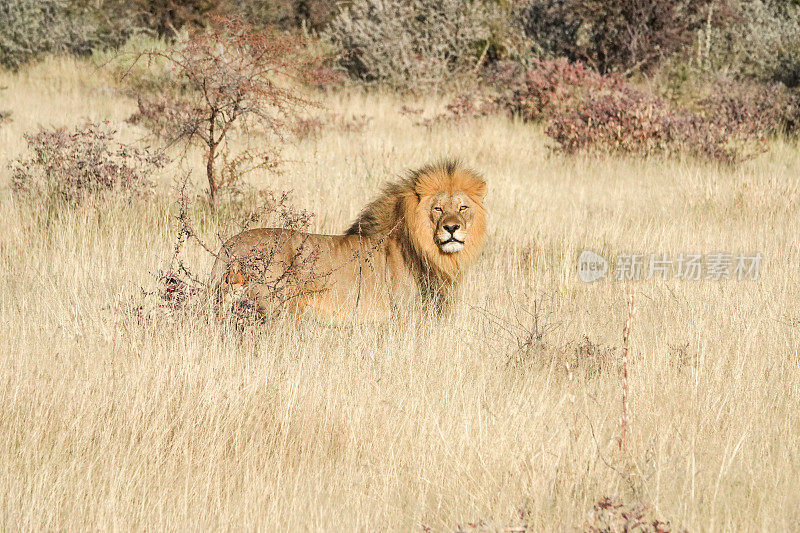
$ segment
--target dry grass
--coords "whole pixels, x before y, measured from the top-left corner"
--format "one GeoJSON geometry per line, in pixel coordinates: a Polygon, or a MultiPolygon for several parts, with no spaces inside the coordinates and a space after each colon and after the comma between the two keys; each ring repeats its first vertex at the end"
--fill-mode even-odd
{"type": "MultiPolygon", "coordinates": [[[[490,245],[465,282],[464,297],[452,317],[436,322],[409,317],[396,324],[358,324],[337,328],[308,320],[298,329],[283,323],[241,333],[202,319],[165,316],[142,322],[123,312],[125,302],[153,286],[154,274],[170,258],[175,231],[169,183],[180,173],[174,166],[161,172],[161,198],[150,203],[77,210],[43,225],[30,207],[14,204],[5,163],[24,149],[22,134],[38,125],[73,125],[85,118],[112,121],[131,141],[143,132],[122,123],[136,105],[109,91],[103,75],[79,62],[55,59],[19,75],[0,74],[4,108],[13,110],[14,122],[0,127],[0,522],[6,530],[184,529],[451,530],[470,524],[487,529],[526,525],[533,531],[579,528],[605,495],[630,506],[646,505],[654,517],[691,530],[790,530],[800,524],[800,320],[797,221],[799,149],[783,144],[734,172],[690,162],[548,157],[542,132],[500,118],[429,129],[414,126],[393,96],[333,96],[325,103],[336,113],[374,117],[362,132],[326,131],[291,148],[285,174],[260,180],[294,190],[297,206],[316,212],[314,231],[341,232],[382,182],[408,167],[451,153],[484,172],[489,180],[490,245]],[[662,281],[580,283],[574,261],[585,246],[604,253],[761,251],[765,258],[760,281],[662,281]],[[634,290],[637,308],[629,352],[629,419],[624,453],[618,449],[621,386],[619,352],[629,291],[634,290]]],[[[200,253],[189,257],[200,270],[211,266],[200,253]]],[[[216,229],[210,218],[201,224],[210,236],[216,229]]]]}

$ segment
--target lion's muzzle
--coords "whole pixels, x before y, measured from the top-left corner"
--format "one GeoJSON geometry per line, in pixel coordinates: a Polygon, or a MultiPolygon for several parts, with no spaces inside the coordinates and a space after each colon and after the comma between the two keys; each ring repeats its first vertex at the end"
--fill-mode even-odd
{"type": "Polygon", "coordinates": [[[467,236],[466,231],[463,230],[462,224],[451,223],[449,224],[443,224],[437,232],[436,236],[440,249],[445,253],[456,253],[462,250],[467,236]]]}

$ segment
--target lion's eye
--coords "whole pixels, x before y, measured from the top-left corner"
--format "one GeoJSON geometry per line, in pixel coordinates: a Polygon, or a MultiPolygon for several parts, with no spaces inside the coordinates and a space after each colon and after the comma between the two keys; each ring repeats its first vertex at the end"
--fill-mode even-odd
{"type": "Polygon", "coordinates": [[[468,207],[467,205],[463,205],[459,207],[459,211],[464,211],[468,209],[468,207]]]}
{"type": "Polygon", "coordinates": [[[437,206],[433,208],[433,210],[439,213],[441,213],[443,212],[443,208],[437,206]]]}

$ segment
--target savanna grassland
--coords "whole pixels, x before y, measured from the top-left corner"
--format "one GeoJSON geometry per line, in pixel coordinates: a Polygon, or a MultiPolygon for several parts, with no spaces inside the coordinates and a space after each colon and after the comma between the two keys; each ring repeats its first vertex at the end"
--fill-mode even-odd
{"type": "MultiPolygon", "coordinates": [[[[177,230],[174,183],[184,172],[177,161],[158,172],[156,197],[146,201],[113,201],[65,211],[47,219],[11,195],[8,162],[25,152],[23,134],[38,127],[107,120],[131,143],[146,132],[124,122],[137,105],[116,91],[105,72],[78,60],[50,59],[18,74],[0,73],[2,107],[13,111],[13,121],[0,127],[0,519],[6,530],[254,529],[275,530],[432,530],[527,528],[533,531],[601,527],[595,504],[610,497],[610,513],[646,508],[642,520],[668,522],[674,531],[795,530],[800,526],[800,337],[798,218],[800,149],[776,140],[766,153],[733,169],[678,159],[635,160],[600,156],[562,157],[551,153],[541,129],[496,116],[426,129],[398,111],[404,102],[398,96],[360,93],[322,96],[323,106],[342,115],[363,114],[372,118],[362,132],[323,129],[320,135],[286,146],[283,173],[252,175],[254,184],[292,191],[295,206],[314,212],[311,231],[340,233],[384,182],[413,167],[448,154],[483,172],[489,184],[489,245],[466,279],[453,315],[437,320],[410,311],[395,323],[362,323],[332,326],[316,320],[280,321],[242,331],[198,315],[156,312],[145,318],[129,309],[146,300],[173,254],[177,230]],[[674,280],[580,282],[575,273],[577,256],[586,248],[611,256],[624,253],[762,253],[759,280],[694,281],[674,280]],[[630,421],[620,450],[622,333],[631,292],[635,303],[628,367],[630,421]]],[[[231,231],[221,218],[198,209],[194,218],[206,237],[231,231]]],[[[199,272],[209,272],[211,256],[189,247],[185,260],[199,272]]],[[[202,159],[192,152],[187,158],[198,192],[202,184],[202,159]]],[[[405,102],[433,113],[443,102],[431,98],[405,102]]]]}

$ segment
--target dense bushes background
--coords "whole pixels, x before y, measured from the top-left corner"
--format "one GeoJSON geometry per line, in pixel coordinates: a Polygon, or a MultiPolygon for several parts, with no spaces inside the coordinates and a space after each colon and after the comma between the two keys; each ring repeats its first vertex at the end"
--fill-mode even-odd
{"type": "MultiPolygon", "coordinates": [[[[629,72],[636,69],[648,70],[692,42],[696,31],[707,19],[713,0],[617,0],[609,2],[602,0],[532,0],[523,3],[519,10],[519,19],[526,36],[530,38],[535,52],[546,56],[565,57],[572,61],[582,61],[601,73],[616,72],[629,72]]],[[[714,18],[715,25],[719,22],[714,18]]]]}
{"type": "Polygon", "coordinates": [[[6,68],[15,69],[48,53],[70,53],[84,55],[95,50],[119,46],[135,33],[144,33],[165,39],[174,39],[180,30],[189,27],[203,27],[216,17],[235,17],[243,19],[258,28],[273,26],[286,30],[301,28],[311,31],[323,30],[338,11],[336,0],[100,0],[90,3],[80,0],[0,0],[0,65],[6,68]]]}
{"type": "Polygon", "coordinates": [[[81,53],[91,50],[92,40],[90,36],[91,31],[82,13],[71,10],[69,4],[61,0],[0,0],[0,64],[7,68],[15,69],[25,63],[38,58],[47,52],[66,51],[81,53]]]}
{"type": "MultiPolygon", "coordinates": [[[[457,92],[482,87],[481,102],[459,95],[443,116],[421,121],[427,124],[505,111],[526,120],[544,121],[558,148],[565,150],[598,149],[646,154],[679,150],[728,161],[741,159],[744,147],[768,136],[797,133],[800,115],[800,0],[363,0],[98,0],[90,5],[80,0],[0,0],[0,65],[13,70],[48,53],[88,54],[99,49],[115,48],[140,32],[167,42],[186,38],[186,30],[201,30],[230,19],[257,29],[276,27],[279,31],[309,35],[316,52],[329,55],[326,69],[359,84],[379,85],[397,90],[457,92]]],[[[147,71],[145,82],[131,88],[140,102],[159,87],[156,73],[147,71]]]]}
{"type": "Polygon", "coordinates": [[[336,49],[338,65],[355,80],[382,83],[397,87],[409,87],[415,84],[438,85],[506,58],[525,65],[532,60],[563,57],[572,62],[580,61],[600,73],[648,74],[668,66],[687,65],[702,72],[764,82],[780,82],[792,88],[800,83],[800,3],[795,0],[520,0],[347,0],[100,0],[90,3],[79,0],[0,0],[0,64],[12,69],[50,52],[88,53],[94,49],[117,46],[138,31],[172,40],[182,28],[207,26],[215,17],[238,17],[258,28],[269,26],[321,35],[336,49]]]}
{"type": "Polygon", "coordinates": [[[491,42],[496,28],[504,26],[504,10],[491,2],[448,0],[355,0],[332,21],[325,35],[341,52],[341,64],[352,77],[367,82],[382,82],[402,88],[438,85],[476,68],[491,42]]]}

